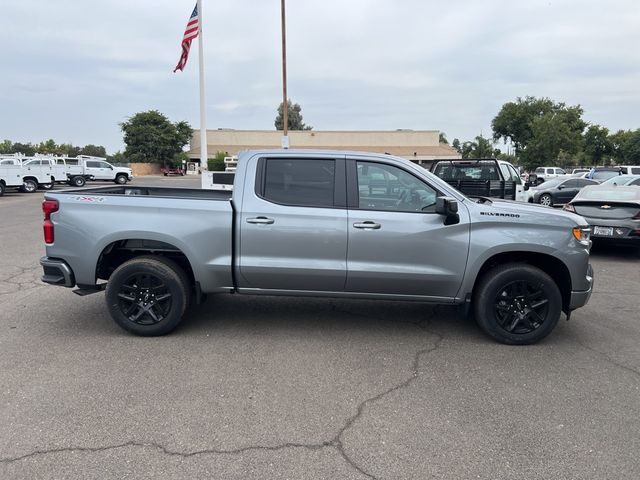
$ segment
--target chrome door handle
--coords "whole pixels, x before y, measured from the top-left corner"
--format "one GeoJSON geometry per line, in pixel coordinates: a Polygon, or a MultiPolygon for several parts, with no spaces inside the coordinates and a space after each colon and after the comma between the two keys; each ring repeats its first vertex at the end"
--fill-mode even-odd
{"type": "Polygon", "coordinates": [[[272,224],[274,223],[274,219],[269,218],[265,217],[258,217],[254,218],[247,218],[246,221],[247,223],[256,224],[272,224]]]}
{"type": "Polygon", "coordinates": [[[354,228],[363,229],[381,229],[381,224],[370,221],[364,221],[366,222],[354,223],[353,226],[354,228]]]}

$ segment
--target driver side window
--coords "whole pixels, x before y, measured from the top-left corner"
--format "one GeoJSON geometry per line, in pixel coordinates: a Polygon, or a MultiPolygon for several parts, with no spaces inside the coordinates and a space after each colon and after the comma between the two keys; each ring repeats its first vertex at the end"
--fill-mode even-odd
{"type": "Polygon", "coordinates": [[[399,168],[390,165],[358,161],[357,166],[359,209],[368,210],[379,210],[405,212],[426,212],[431,213],[435,212],[437,192],[432,188],[411,174],[399,168]]]}

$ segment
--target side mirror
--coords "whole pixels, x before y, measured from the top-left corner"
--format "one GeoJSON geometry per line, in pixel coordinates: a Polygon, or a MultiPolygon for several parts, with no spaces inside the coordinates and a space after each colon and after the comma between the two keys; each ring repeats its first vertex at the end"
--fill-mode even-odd
{"type": "Polygon", "coordinates": [[[436,213],[445,216],[445,225],[450,225],[459,223],[458,206],[457,200],[451,197],[438,197],[436,200],[436,213]]]}
{"type": "Polygon", "coordinates": [[[559,190],[565,189],[564,188],[564,186],[562,185],[560,185],[556,188],[559,190]]]}

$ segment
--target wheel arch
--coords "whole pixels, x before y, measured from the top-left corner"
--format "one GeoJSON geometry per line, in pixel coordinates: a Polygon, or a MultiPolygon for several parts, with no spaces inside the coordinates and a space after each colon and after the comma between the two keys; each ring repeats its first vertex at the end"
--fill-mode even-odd
{"type": "Polygon", "coordinates": [[[196,286],[196,275],[193,269],[193,264],[187,255],[183,250],[172,243],[165,241],[140,237],[125,238],[111,241],[105,246],[101,250],[96,263],[95,270],[95,274],[96,280],[101,279],[108,280],[114,270],[125,262],[131,259],[142,256],[155,255],[169,258],[182,267],[192,286],[196,286]]]}
{"type": "Polygon", "coordinates": [[[524,263],[538,268],[545,272],[554,280],[560,291],[562,299],[563,310],[567,311],[569,308],[572,286],[570,271],[566,264],[560,259],[552,255],[540,252],[520,251],[510,251],[495,254],[486,260],[484,262],[479,269],[474,281],[471,293],[472,298],[484,276],[488,271],[497,266],[512,263],[524,263]]]}

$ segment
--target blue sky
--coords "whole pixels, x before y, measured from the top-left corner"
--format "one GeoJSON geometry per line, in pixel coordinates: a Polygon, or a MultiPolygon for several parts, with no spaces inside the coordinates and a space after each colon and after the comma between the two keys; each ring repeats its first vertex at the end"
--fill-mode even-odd
{"type": "MultiPolygon", "coordinates": [[[[488,1],[350,0],[287,1],[289,96],[301,105],[305,122],[318,130],[411,129],[436,129],[446,132],[449,139],[469,140],[480,133],[490,134],[490,122],[504,103],[524,95],[544,96],[585,108],[584,119],[613,129],[640,129],[640,10],[632,0],[594,1],[488,1]]],[[[3,68],[0,74],[0,139],[35,142],[49,138],[78,145],[103,144],[111,154],[124,147],[118,123],[140,110],[158,109],[175,121],[186,120],[199,127],[196,42],[184,73],[171,73],[180,55],[180,40],[194,0],[172,0],[23,1],[4,1],[0,4],[0,48],[3,68]]],[[[279,0],[203,0],[208,128],[271,129],[281,97],[280,6],[279,0]]]]}

